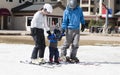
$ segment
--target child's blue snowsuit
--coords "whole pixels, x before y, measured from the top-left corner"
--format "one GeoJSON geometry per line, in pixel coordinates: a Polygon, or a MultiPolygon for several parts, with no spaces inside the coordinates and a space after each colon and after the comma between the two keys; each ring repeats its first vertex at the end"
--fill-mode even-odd
{"type": "Polygon", "coordinates": [[[54,58],[54,62],[58,63],[59,61],[59,52],[57,47],[58,43],[58,41],[62,38],[63,34],[62,36],[60,31],[59,30],[56,34],[55,31],[57,30],[54,30],[54,33],[49,36],[48,37],[49,41],[50,39],[49,52],[50,52],[49,59],[50,62],[53,62],[53,56],[54,58]]]}

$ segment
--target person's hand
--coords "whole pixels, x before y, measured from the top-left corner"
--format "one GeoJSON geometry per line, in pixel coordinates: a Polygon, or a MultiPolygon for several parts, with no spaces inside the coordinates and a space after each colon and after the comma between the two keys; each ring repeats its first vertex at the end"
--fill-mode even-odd
{"type": "Polygon", "coordinates": [[[48,36],[52,35],[51,34],[50,30],[48,31],[47,32],[48,36]]]}
{"type": "Polygon", "coordinates": [[[61,27],[61,33],[58,39],[59,42],[61,40],[64,35],[65,37],[64,31],[65,33],[65,29],[62,29],[61,27]]]}
{"type": "Polygon", "coordinates": [[[64,32],[63,34],[62,32],[61,36],[65,36],[64,32]]]}
{"type": "Polygon", "coordinates": [[[84,31],[86,26],[84,25],[81,26],[81,31],[83,32],[84,31]]]}
{"type": "Polygon", "coordinates": [[[65,34],[63,33],[61,33],[58,39],[59,42],[61,40],[64,35],[65,37],[65,34]]]}
{"type": "Polygon", "coordinates": [[[64,34],[65,30],[66,29],[61,29],[61,34],[64,34]]]}

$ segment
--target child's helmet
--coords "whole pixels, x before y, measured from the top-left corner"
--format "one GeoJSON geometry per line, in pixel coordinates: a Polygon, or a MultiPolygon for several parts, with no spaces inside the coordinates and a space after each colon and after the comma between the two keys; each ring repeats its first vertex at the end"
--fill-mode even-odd
{"type": "Polygon", "coordinates": [[[54,29],[54,34],[59,35],[61,34],[61,31],[58,29],[54,29]]]}
{"type": "Polygon", "coordinates": [[[48,11],[46,12],[52,13],[53,10],[52,5],[51,5],[47,3],[45,5],[44,3],[43,9],[46,9],[48,11]]]}
{"type": "Polygon", "coordinates": [[[54,29],[54,33],[56,38],[60,40],[61,38],[61,31],[58,29],[54,29]]]}

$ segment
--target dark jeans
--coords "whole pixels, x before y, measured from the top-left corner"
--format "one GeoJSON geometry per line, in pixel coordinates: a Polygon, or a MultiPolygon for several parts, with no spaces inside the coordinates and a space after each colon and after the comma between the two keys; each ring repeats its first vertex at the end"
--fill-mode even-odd
{"type": "Polygon", "coordinates": [[[58,48],[50,47],[49,48],[50,53],[49,58],[50,60],[53,59],[54,56],[54,61],[58,61],[59,55],[59,53],[58,48]]]}
{"type": "Polygon", "coordinates": [[[45,45],[46,47],[45,42],[44,30],[43,29],[33,28],[31,28],[31,34],[35,43],[35,46],[33,50],[31,58],[34,59],[36,59],[38,55],[39,52],[39,57],[42,58],[44,57],[45,45]]]}

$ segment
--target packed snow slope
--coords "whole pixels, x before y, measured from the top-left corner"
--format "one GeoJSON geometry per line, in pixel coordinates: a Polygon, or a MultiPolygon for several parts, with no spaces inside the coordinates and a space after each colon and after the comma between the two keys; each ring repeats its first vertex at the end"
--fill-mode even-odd
{"type": "MultiPolygon", "coordinates": [[[[109,46],[111,45],[105,46],[80,46],[78,52],[77,56],[79,59],[81,63],[79,64],[61,64],[61,66],[57,66],[53,68],[49,68],[41,66],[26,64],[21,63],[18,61],[23,60],[30,60],[30,55],[31,57],[32,50],[34,46],[33,45],[19,44],[8,44],[0,43],[0,75],[120,75],[120,46],[109,46]]],[[[49,53],[48,46],[45,51],[45,59],[48,60],[49,53]]],[[[68,56],[69,54],[69,48],[68,50],[68,56]]]]}

